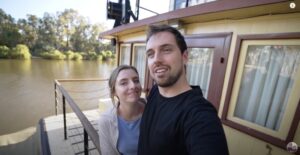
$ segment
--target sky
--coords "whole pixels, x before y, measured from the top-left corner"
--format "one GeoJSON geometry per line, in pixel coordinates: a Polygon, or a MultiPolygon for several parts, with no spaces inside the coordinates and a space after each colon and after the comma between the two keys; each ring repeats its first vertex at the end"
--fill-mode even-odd
{"type": "MultiPolygon", "coordinates": [[[[66,9],[71,9],[78,10],[79,14],[89,19],[92,24],[98,23],[103,24],[109,28],[112,28],[114,21],[110,19],[106,19],[106,4],[107,0],[0,0],[0,8],[4,10],[6,14],[10,14],[16,21],[21,18],[25,19],[27,14],[35,15],[40,18],[42,18],[44,13],[47,12],[54,15],[58,12],[62,12],[66,9]]],[[[159,13],[163,13],[169,10],[169,0],[160,0],[158,5],[152,0],[140,0],[140,6],[151,10],[159,13]]],[[[154,16],[155,14],[140,9],[140,20],[147,17],[154,16]]],[[[135,4],[136,0],[131,0],[132,11],[135,12],[135,4]]],[[[117,0],[109,0],[113,2],[117,2],[117,0]]]]}

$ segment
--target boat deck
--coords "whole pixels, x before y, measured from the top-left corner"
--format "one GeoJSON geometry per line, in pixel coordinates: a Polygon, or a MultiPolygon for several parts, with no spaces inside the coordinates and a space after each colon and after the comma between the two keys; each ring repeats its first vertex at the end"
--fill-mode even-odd
{"type": "MultiPolygon", "coordinates": [[[[64,140],[63,114],[59,114],[61,115],[47,117],[43,119],[44,123],[44,128],[45,132],[47,135],[49,150],[51,155],[77,155],[84,154],[83,128],[79,120],[75,114],[76,113],[68,113],[66,114],[67,126],[67,140],[64,140]]],[[[98,130],[97,120],[99,119],[99,115],[100,113],[99,109],[94,109],[96,110],[83,111],[83,112],[88,119],[89,120],[96,130],[98,130]]],[[[89,138],[89,154],[92,155],[97,155],[99,154],[97,150],[89,138]]]]}

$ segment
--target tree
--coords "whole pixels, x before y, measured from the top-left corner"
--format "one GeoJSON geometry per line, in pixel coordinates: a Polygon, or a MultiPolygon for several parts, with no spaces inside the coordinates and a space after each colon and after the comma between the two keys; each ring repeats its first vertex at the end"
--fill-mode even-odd
{"type": "Polygon", "coordinates": [[[37,16],[33,15],[27,15],[27,20],[25,19],[19,19],[18,22],[18,26],[20,30],[22,37],[22,43],[27,45],[31,52],[32,50],[33,54],[34,55],[38,55],[35,53],[36,49],[35,48],[36,42],[38,38],[38,29],[39,19],[37,16]]]}
{"type": "Polygon", "coordinates": [[[82,18],[78,20],[78,24],[75,26],[75,30],[73,34],[71,36],[70,40],[73,46],[75,52],[76,51],[83,51],[88,52],[92,50],[89,46],[88,38],[90,25],[87,24],[85,19],[82,18]]]}
{"type": "Polygon", "coordinates": [[[20,33],[19,33],[17,25],[14,22],[14,18],[13,18],[9,15],[7,15],[0,7],[0,45],[5,45],[9,47],[13,47],[17,45],[20,41],[21,37],[20,33]]]}
{"type": "Polygon", "coordinates": [[[75,51],[74,50],[71,43],[70,42],[70,38],[73,33],[74,33],[75,29],[76,20],[79,16],[78,12],[75,10],[71,9],[67,9],[63,11],[65,12],[60,13],[59,11],[57,14],[58,17],[57,22],[57,27],[60,43],[60,47],[65,51],[71,50],[75,51]]]}
{"type": "Polygon", "coordinates": [[[38,36],[38,41],[37,39],[35,50],[37,50],[36,53],[40,53],[46,51],[50,51],[56,49],[57,40],[56,33],[56,22],[55,17],[51,16],[49,13],[45,13],[42,19],[39,19],[38,36]]]}
{"type": "Polygon", "coordinates": [[[45,12],[43,18],[39,18],[34,15],[27,15],[27,19],[19,19],[16,25],[14,20],[11,16],[6,14],[1,8],[0,10],[0,45],[4,45],[12,49],[18,44],[22,43],[28,46],[31,53],[37,56],[44,52],[48,52],[56,50],[62,51],[64,53],[70,50],[76,52],[82,52],[86,54],[93,53],[99,54],[102,50],[110,50],[112,49],[110,45],[102,44],[98,38],[99,33],[105,29],[101,24],[95,25],[90,24],[88,20],[84,17],[78,14],[76,10],[71,9],[67,9],[62,12],[57,12],[55,15],[45,12]]]}
{"type": "Polygon", "coordinates": [[[100,35],[98,34],[106,29],[101,25],[99,24],[97,25],[92,25],[90,31],[89,44],[93,49],[95,52],[99,54],[102,50],[101,48],[103,45],[100,41],[98,36],[100,35]]]}

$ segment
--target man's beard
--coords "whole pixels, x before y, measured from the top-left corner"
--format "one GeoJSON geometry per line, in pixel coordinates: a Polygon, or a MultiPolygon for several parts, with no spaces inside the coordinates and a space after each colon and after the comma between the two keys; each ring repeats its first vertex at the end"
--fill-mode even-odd
{"type": "Polygon", "coordinates": [[[179,71],[178,69],[178,72],[173,75],[170,75],[167,79],[162,81],[163,80],[156,80],[155,78],[155,82],[156,82],[158,86],[163,87],[169,87],[173,85],[177,82],[181,75],[183,71],[181,68],[179,71]]]}

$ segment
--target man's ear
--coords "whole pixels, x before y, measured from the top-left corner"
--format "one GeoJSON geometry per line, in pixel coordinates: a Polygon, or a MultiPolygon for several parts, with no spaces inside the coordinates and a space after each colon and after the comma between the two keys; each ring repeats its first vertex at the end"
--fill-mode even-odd
{"type": "Polygon", "coordinates": [[[187,50],[185,50],[182,55],[184,65],[185,63],[185,66],[188,62],[188,54],[187,50]]]}

